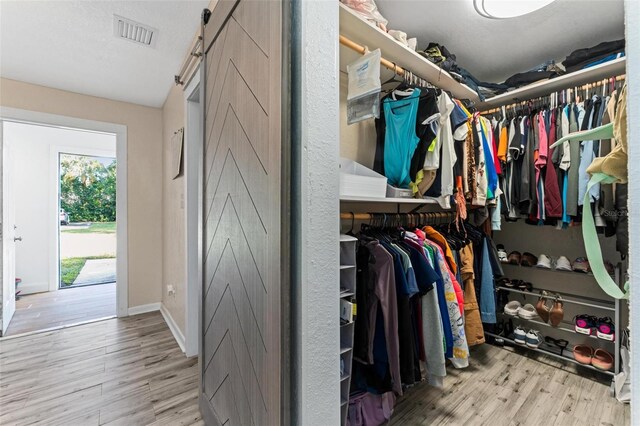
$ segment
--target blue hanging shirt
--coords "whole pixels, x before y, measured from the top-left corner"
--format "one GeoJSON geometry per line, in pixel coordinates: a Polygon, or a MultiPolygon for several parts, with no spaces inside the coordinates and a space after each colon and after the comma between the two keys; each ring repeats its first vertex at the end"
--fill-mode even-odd
{"type": "Polygon", "coordinates": [[[399,188],[408,188],[411,181],[410,172],[411,159],[419,142],[419,138],[416,134],[416,123],[419,100],[421,92],[417,87],[411,95],[404,99],[396,100],[388,98],[383,101],[385,120],[384,173],[390,184],[399,188]]]}

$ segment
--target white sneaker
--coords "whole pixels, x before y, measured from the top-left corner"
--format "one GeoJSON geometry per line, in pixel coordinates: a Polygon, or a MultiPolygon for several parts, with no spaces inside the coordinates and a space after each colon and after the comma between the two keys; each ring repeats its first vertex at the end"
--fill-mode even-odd
{"type": "MultiPolygon", "coordinates": [[[[519,308],[517,312],[517,315],[521,318],[529,320],[534,319],[538,317],[537,312],[535,308],[532,304],[525,304],[525,305],[519,308]]],[[[506,306],[505,309],[506,311],[506,306]]]]}
{"type": "Polygon", "coordinates": [[[522,305],[517,301],[510,301],[505,305],[504,312],[507,315],[514,316],[518,316],[518,312],[522,305]]]}
{"type": "Polygon", "coordinates": [[[504,263],[508,263],[508,256],[503,245],[498,245],[497,248],[498,258],[500,262],[504,263]]]}
{"type": "Polygon", "coordinates": [[[530,347],[531,348],[538,348],[540,345],[542,339],[540,333],[536,330],[531,330],[526,334],[525,339],[526,346],[530,347]]]}
{"type": "Polygon", "coordinates": [[[538,261],[535,267],[547,269],[551,269],[551,258],[544,254],[540,254],[541,255],[538,257],[538,261]]]}
{"type": "Polygon", "coordinates": [[[572,269],[570,261],[564,256],[560,256],[557,260],[555,269],[557,270],[568,271],[572,271],[572,269]]]}
{"type": "Polygon", "coordinates": [[[525,345],[526,343],[526,335],[527,335],[525,331],[522,327],[519,326],[515,329],[514,334],[514,342],[520,345],[525,345]]]}

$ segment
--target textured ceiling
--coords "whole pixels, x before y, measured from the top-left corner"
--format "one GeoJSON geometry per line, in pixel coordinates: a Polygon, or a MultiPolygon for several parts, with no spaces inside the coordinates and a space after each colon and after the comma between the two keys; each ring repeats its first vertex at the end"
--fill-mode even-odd
{"type": "Polygon", "coordinates": [[[201,10],[209,5],[209,0],[162,1],[12,1],[0,0],[0,76],[8,78],[84,94],[156,107],[162,105],[194,37],[199,28],[201,10]],[[158,29],[156,48],[146,47],[113,37],[113,17],[114,13],[158,29]]]}
{"type": "Polygon", "coordinates": [[[444,45],[457,56],[457,62],[482,81],[499,82],[518,72],[525,71],[549,59],[562,60],[573,50],[624,37],[623,0],[559,0],[544,8],[530,14],[515,18],[500,20],[484,18],[475,11],[472,0],[376,0],[379,10],[389,22],[388,28],[405,31],[409,37],[418,37],[418,47],[424,49],[429,42],[437,42],[444,45]]]}

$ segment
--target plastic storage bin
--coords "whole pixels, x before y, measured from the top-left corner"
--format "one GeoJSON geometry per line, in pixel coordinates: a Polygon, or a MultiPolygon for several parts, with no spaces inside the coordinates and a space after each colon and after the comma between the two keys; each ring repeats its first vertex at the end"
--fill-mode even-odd
{"type": "Polygon", "coordinates": [[[386,195],[389,198],[413,198],[413,191],[410,189],[404,189],[395,187],[391,185],[387,184],[386,195]]]}
{"type": "Polygon", "coordinates": [[[387,191],[387,178],[364,166],[352,160],[341,158],[340,167],[340,196],[347,196],[385,198],[387,191]]]}

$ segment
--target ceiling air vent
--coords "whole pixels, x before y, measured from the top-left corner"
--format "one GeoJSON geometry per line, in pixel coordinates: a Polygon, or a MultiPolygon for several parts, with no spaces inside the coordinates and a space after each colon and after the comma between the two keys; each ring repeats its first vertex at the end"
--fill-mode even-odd
{"type": "Polygon", "coordinates": [[[155,47],[157,35],[157,29],[114,14],[114,37],[151,47],[155,47]]]}

